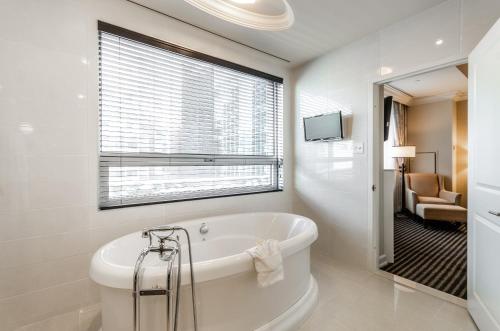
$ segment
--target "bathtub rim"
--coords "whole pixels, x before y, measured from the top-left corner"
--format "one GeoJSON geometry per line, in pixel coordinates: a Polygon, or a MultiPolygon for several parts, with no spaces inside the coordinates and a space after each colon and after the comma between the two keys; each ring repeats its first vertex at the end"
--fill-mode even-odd
{"type": "MultiPolygon", "coordinates": [[[[140,231],[136,231],[120,237],[109,242],[99,248],[92,257],[90,269],[89,273],[92,280],[101,286],[131,290],[133,286],[132,278],[134,266],[132,265],[128,266],[118,265],[107,262],[103,256],[104,250],[115,242],[135,234],[140,235],[140,231]]],[[[195,282],[200,283],[237,274],[254,270],[253,260],[248,253],[244,251],[237,254],[222,257],[210,260],[201,261],[194,264],[195,274],[195,282]]],[[[185,226],[194,223],[207,222],[222,217],[235,217],[243,215],[257,215],[276,214],[289,216],[293,219],[298,217],[307,221],[307,227],[301,232],[292,237],[280,242],[280,248],[284,259],[308,247],[317,239],[318,235],[317,227],[314,221],[304,216],[296,214],[279,212],[257,212],[253,213],[246,213],[224,214],[216,216],[206,217],[177,222],[169,223],[169,225],[185,226]]],[[[146,276],[144,279],[149,283],[155,283],[163,281],[165,276],[163,268],[150,267],[146,271],[146,276]]],[[[188,264],[183,264],[182,273],[182,281],[181,285],[185,285],[189,284],[189,277],[190,269],[188,264]]]]}

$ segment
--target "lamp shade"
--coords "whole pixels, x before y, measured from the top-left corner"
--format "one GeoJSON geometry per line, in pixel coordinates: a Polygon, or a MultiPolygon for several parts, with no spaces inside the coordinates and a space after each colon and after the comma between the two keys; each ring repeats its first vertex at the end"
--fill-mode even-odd
{"type": "Polygon", "coordinates": [[[391,150],[391,156],[394,158],[414,158],[416,155],[416,146],[393,146],[391,150]]]}

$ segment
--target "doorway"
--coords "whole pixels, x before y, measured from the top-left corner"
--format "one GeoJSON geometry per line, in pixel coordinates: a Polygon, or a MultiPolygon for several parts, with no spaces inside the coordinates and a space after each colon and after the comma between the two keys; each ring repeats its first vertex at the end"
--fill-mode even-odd
{"type": "Polygon", "coordinates": [[[379,249],[378,268],[394,275],[454,296],[466,300],[467,296],[467,99],[467,64],[460,64],[387,82],[383,85],[384,111],[381,115],[380,129],[383,133],[383,144],[380,148],[380,184],[379,249]]]}

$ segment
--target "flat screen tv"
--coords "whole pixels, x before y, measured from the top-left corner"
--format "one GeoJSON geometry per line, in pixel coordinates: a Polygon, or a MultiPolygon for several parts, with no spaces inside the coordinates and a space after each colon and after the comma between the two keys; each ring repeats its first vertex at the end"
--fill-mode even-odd
{"type": "Polygon", "coordinates": [[[303,118],[305,139],[306,141],[329,140],[339,140],[343,139],[342,115],[341,112],[336,112],[332,113],[319,115],[312,117],[303,118]]]}

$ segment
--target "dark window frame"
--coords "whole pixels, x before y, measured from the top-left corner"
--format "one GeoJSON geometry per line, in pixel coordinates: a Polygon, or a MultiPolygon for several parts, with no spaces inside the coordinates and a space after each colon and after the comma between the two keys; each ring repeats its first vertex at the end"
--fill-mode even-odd
{"type": "MultiPolygon", "coordinates": [[[[283,78],[276,76],[251,68],[239,64],[215,57],[183,47],[149,36],[145,35],[114,25],[102,21],[98,21],[98,32],[104,32],[162,49],[172,52],[195,59],[210,63],[244,73],[265,79],[276,83],[283,84],[283,78]]],[[[284,188],[279,187],[269,190],[258,191],[220,195],[187,198],[146,202],[131,203],[120,205],[102,205],[100,200],[98,204],[100,210],[104,210],[139,206],[168,203],[219,198],[277,192],[282,192],[284,188]]],[[[284,175],[282,168],[283,166],[283,159],[279,159],[277,165],[281,170],[280,175],[284,175]]],[[[99,186],[107,181],[99,180],[99,186]]],[[[103,156],[100,154],[99,159],[103,156]]]]}
{"type": "Polygon", "coordinates": [[[283,78],[276,76],[251,68],[229,61],[212,56],[177,45],[149,36],[145,35],[114,25],[102,21],[98,21],[98,30],[109,33],[132,40],[160,48],[186,56],[214,64],[252,75],[266,79],[278,83],[283,84],[283,78]]]}

